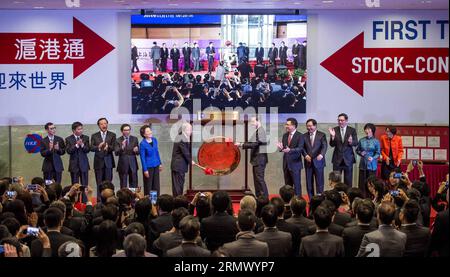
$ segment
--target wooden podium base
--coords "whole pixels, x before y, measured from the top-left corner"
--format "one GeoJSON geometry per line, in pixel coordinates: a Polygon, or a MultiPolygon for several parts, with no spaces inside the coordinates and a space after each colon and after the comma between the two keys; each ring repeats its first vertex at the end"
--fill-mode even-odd
{"type": "MultiPolygon", "coordinates": [[[[239,203],[242,198],[247,195],[254,194],[249,190],[242,189],[240,190],[225,190],[229,195],[232,201],[232,203],[239,203]]],[[[196,193],[201,192],[201,190],[198,190],[188,189],[186,195],[190,202],[194,197],[196,193]]],[[[218,190],[206,190],[209,192],[213,193],[218,190]]]]}

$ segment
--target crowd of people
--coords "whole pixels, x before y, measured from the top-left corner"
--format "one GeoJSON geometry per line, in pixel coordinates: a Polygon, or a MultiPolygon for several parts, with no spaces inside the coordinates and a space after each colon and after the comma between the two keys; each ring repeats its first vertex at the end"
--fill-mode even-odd
{"type": "Polygon", "coordinates": [[[425,176],[411,183],[408,178],[400,179],[392,178],[386,183],[376,177],[371,177],[367,182],[368,195],[364,198],[362,190],[342,184],[340,173],[334,170],[329,176],[330,189],[309,199],[296,195],[293,186],[285,185],[280,188],[278,196],[269,197],[249,194],[241,198],[239,210],[235,211],[228,193],[224,191],[197,193],[190,202],[185,195],[160,195],[155,203],[139,189],[134,192],[127,188],[116,189],[110,181],[104,181],[100,188],[100,201],[94,205],[89,201],[83,205],[79,200],[84,193],[87,199],[92,199],[92,189],[85,190],[78,184],[63,187],[57,183],[46,184],[43,178],[37,177],[30,181],[38,186],[32,191],[26,187],[23,179],[15,180],[4,178],[0,180],[0,194],[2,198],[0,209],[0,257],[328,257],[404,257],[449,256],[448,225],[448,179],[440,185],[437,195],[431,200],[425,176]],[[430,227],[430,208],[440,211],[430,227]]]}

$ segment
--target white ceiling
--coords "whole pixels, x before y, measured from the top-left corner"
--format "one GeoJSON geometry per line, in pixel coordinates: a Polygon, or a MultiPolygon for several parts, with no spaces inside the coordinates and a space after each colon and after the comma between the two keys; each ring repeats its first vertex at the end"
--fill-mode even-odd
{"type": "MultiPolygon", "coordinates": [[[[187,10],[212,9],[279,9],[370,9],[364,4],[373,0],[296,0],[0,0],[0,9],[71,9],[66,6],[66,2],[80,1],[81,7],[75,9],[104,9],[123,10],[129,9],[133,10],[144,9],[187,10]]],[[[380,9],[449,9],[449,0],[375,0],[380,2],[380,9]]]]}

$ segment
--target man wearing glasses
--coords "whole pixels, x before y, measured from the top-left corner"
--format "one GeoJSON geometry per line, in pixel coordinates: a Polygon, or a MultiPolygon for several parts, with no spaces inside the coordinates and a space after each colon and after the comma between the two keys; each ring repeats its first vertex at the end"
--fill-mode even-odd
{"type": "Polygon", "coordinates": [[[56,128],[53,123],[50,122],[45,124],[45,129],[47,132],[47,137],[43,138],[41,142],[40,152],[42,157],[44,157],[42,168],[43,174],[45,180],[54,180],[56,183],[61,184],[62,172],[64,169],[62,161],[60,156],[65,155],[65,144],[63,138],[56,136],[56,128]]]}
{"type": "Polygon", "coordinates": [[[126,188],[129,180],[129,187],[136,188],[138,184],[138,177],[137,173],[138,169],[138,165],[136,156],[139,155],[138,138],[134,136],[130,135],[131,131],[131,126],[128,124],[123,124],[121,127],[122,136],[117,139],[115,143],[114,150],[115,154],[119,157],[117,168],[117,172],[119,173],[120,181],[120,188],[126,188]]]}

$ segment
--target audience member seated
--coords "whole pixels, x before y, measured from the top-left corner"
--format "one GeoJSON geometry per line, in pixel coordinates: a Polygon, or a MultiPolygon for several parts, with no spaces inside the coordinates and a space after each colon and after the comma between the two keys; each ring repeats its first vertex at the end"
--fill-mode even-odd
{"type": "Polygon", "coordinates": [[[199,238],[200,230],[200,223],[198,219],[192,215],[188,215],[181,220],[179,224],[181,233],[183,238],[181,245],[178,246],[167,251],[167,257],[208,257],[212,254],[208,250],[200,246],[198,246],[197,242],[199,238]]]}
{"type": "Polygon", "coordinates": [[[248,209],[244,209],[239,211],[238,218],[238,227],[240,232],[236,236],[236,241],[226,243],[222,246],[221,250],[229,257],[269,257],[269,249],[268,244],[257,239],[253,231],[255,227],[256,222],[254,212],[248,209]]]}
{"type": "Polygon", "coordinates": [[[281,257],[294,256],[294,253],[292,251],[292,237],[290,233],[279,231],[276,225],[278,217],[275,207],[270,204],[263,207],[261,212],[261,216],[264,223],[264,230],[262,233],[256,234],[256,238],[259,240],[267,243],[269,248],[269,257],[281,257]]]}
{"type": "Polygon", "coordinates": [[[304,237],[301,242],[300,249],[300,257],[343,257],[345,254],[344,250],[343,239],[340,237],[333,235],[328,232],[328,228],[331,223],[332,219],[332,212],[326,207],[321,205],[315,210],[314,215],[314,221],[316,225],[317,230],[315,234],[308,236],[304,237]]]}
{"type": "Polygon", "coordinates": [[[171,230],[173,228],[172,217],[171,213],[173,209],[174,201],[173,196],[165,194],[163,194],[158,197],[156,204],[158,212],[158,217],[152,220],[150,224],[150,231],[149,235],[152,245],[155,240],[159,237],[161,233],[171,230]]]}
{"type": "MultiPolygon", "coordinates": [[[[255,197],[252,195],[247,195],[243,197],[240,202],[240,210],[247,209],[248,209],[256,213],[256,205],[257,205],[255,197]]],[[[253,230],[256,235],[264,230],[264,224],[261,218],[256,217],[256,220],[255,229],[253,230]]]]}
{"type": "Polygon", "coordinates": [[[424,227],[420,226],[416,223],[418,216],[420,212],[420,208],[419,203],[415,200],[408,200],[404,205],[401,211],[400,215],[400,219],[402,223],[399,230],[407,235],[404,256],[407,257],[425,257],[430,238],[430,232],[429,228],[424,227]]]}
{"type": "Polygon", "coordinates": [[[270,201],[272,205],[274,205],[276,213],[277,213],[278,220],[276,224],[276,227],[281,231],[290,233],[292,238],[292,250],[294,254],[294,255],[298,255],[301,237],[301,231],[299,227],[286,221],[283,216],[285,208],[285,204],[283,200],[282,199],[278,197],[274,197],[270,201]]]}
{"type": "Polygon", "coordinates": [[[310,229],[314,227],[314,222],[306,217],[305,216],[306,212],[307,204],[306,200],[301,196],[294,196],[291,200],[290,204],[291,210],[293,214],[291,218],[287,219],[286,222],[293,224],[299,227],[300,229],[300,236],[303,237],[312,234],[311,232],[310,234],[310,229]]]}
{"type": "Polygon", "coordinates": [[[290,206],[290,202],[294,195],[295,195],[295,191],[293,187],[289,185],[283,185],[279,190],[280,197],[282,198],[285,204],[284,220],[285,219],[287,219],[291,217],[292,215],[291,207],[290,206]]]}

